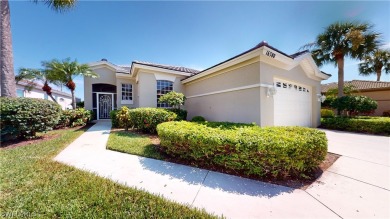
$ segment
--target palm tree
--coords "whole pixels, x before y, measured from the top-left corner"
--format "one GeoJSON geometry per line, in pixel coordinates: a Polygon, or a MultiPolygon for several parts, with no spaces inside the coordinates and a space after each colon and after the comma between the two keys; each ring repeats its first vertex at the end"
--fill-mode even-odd
{"type": "Polygon", "coordinates": [[[382,71],[383,71],[387,74],[390,73],[390,51],[386,50],[380,50],[378,49],[371,54],[367,55],[363,58],[362,63],[359,64],[359,69],[360,75],[368,76],[368,75],[372,74],[376,74],[377,76],[377,81],[380,81],[382,71]]]}
{"type": "Polygon", "coordinates": [[[57,103],[56,99],[52,96],[52,91],[51,93],[52,87],[48,84],[53,84],[58,85],[60,84],[59,80],[52,74],[45,69],[40,70],[38,69],[20,68],[19,73],[15,78],[16,83],[18,83],[23,80],[27,80],[28,82],[26,88],[27,90],[31,90],[34,85],[34,82],[37,80],[43,82],[44,86],[43,84],[42,90],[46,92],[46,93],[53,101],[57,103]]]}
{"type": "Polygon", "coordinates": [[[78,60],[72,61],[68,58],[61,61],[54,59],[51,61],[45,61],[41,63],[47,70],[51,74],[63,84],[71,91],[72,99],[72,105],[73,109],[76,109],[76,102],[74,93],[76,86],[73,80],[75,76],[81,75],[86,77],[97,78],[99,74],[97,74],[90,69],[89,65],[85,64],[80,64],[76,61],[78,60]]]}
{"type": "MultiPolygon", "coordinates": [[[[0,60],[1,92],[1,96],[5,96],[16,97],[16,93],[15,78],[13,62],[12,37],[11,30],[10,15],[10,11],[9,4],[8,0],[0,0],[0,6],[1,20],[0,25],[1,47],[0,60]]],[[[71,8],[75,5],[76,0],[42,0],[42,2],[47,5],[52,9],[58,12],[62,12],[71,8]]],[[[33,0],[35,3],[40,2],[37,0],[33,0]]]]}
{"type": "Polygon", "coordinates": [[[302,47],[311,49],[312,55],[318,66],[321,66],[328,63],[334,63],[338,68],[338,98],[344,95],[343,91],[344,83],[344,58],[347,57],[355,59],[362,59],[367,54],[375,50],[379,43],[378,38],[381,35],[372,31],[372,25],[365,23],[343,22],[337,22],[327,27],[324,32],[318,35],[315,42],[308,44],[302,47]]]}

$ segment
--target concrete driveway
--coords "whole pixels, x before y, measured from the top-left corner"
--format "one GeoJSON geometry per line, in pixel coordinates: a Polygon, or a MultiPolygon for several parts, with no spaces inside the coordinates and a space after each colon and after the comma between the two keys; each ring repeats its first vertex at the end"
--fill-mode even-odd
{"type": "Polygon", "coordinates": [[[327,130],[322,130],[325,131],[328,139],[328,151],[334,153],[342,155],[319,179],[306,190],[310,194],[333,211],[343,218],[390,218],[390,137],[369,135],[327,130]]]}

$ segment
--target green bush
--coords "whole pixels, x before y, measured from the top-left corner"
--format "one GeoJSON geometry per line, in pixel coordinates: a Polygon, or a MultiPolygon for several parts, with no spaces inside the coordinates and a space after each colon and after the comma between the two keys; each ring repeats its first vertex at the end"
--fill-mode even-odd
{"type": "Polygon", "coordinates": [[[325,98],[324,102],[321,103],[321,107],[326,108],[331,108],[334,101],[337,97],[331,96],[326,96],[326,100],[325,98]]]}
{"type": "Polygon", "coordinates": [[[374,111],[377,107],[377,102],[374,100],[368,97],[364,96],[342,96],[344,97],[336,98],[331,104],[332,108],[336,109],[340,111],[345,111],[350,116],[355,116],[360,114],[367,115],[373,113],[374,111]]]}
{"type": "Polygon", "coordinates": [[[203,118],[205,117],[199,116],[195,116],[190,120],[193,122],[202,122],[207,121],[203,118]]]}
{"type": "Polygon", "coordinates": [[[184,159],[195,161],[196,163],[209,164],[249,175],[266,176],[271,175],[275,177],[291,175],[298,176],[302,176],[306,173],[316,168],[325,158],[327,151],[327,139],[325,133],[319,130],[301,127],[275,127],[261,128],[252,124],[215,123],[211,122],[197,123],[181,121],[182,122],[170,122],[159,124],[157,130],[161,143],[161,147],[167,154],[184,159]]]}
{"type": "Polygon", "coordinates": [[[175,108],[180,109],[180,106],[183,105],[184,105],[186,98],[184,95],[184,94],[173,91],[170,92],[160,97],[158,101],[160,102],[158,103],[165,103],[175,108]]]}
{"type": "Polygon", "coordinates": [[[321,128],[338,130],[355,132],[364,133],[377,134],[390,135],[390,118],[382,117],[358,117],[354,118],[344,117],[337,117],[333,118],[321,118],[321,128]]]}
{"type": "Polygon", "coordinates": [[[131,127],[133,126],[131,122],[130,113],[130,109],[128,107],[124,106],[123,105],[119,111],[118,111],[116,115],[116,119],[117,119],[119,127],[121,127],[125,128],[126,131],[131,127]]]}
{"type": "Polygon", "coordinates": [[[83,108],[78,108],[74,110],[73,109],[67,110],[62,111],[59,122],[56,126],[56,128],[73,127],[86,125],[88,122],[92,120],[93,116],[93,112],[89,110],[87,110],[83,108]]]}
{"type": "Polygon", "coordinates": [[[187,118],[187,111],[183,109],[179,109],[172,108],[168,109],[165,109],[176,114],[177,116],[175,120],[175,121],[179,121],[186,120],[187,118]]]}
{"type": "Polygon", "coordinates": [[[118,119],[117,118],[117,112],[118,114],[119,110],[112,110],[110,113],[110,118],[112,123],[112,127],[115,128],[120,128],[118,119]]]}
{"type": "Polygon", "coordinates": [[[321,117],[324,118],[331,118],[335,117],[335,115],[333,111],[334,110],[326,109],[321,109],[321,117]]]}
{"type": "Polygon", "coordinates": [[[60,118],[61,108],[57,103],[48,100],[28,98],[14,98],[0,97],[0,114],[1,120],[0,124],[1,130],[1,141],[22,137],[23,138],[31,138],[35,137],[37,132],[50,131],[57,124],[60,118]]]}
{"type": "Polygon", "coordinates": [[[175,120],[177,116],[176,114],[165,109],[159,108],[137,108],[129,111],[129,116],[131,127],[132,127],[143,132],[150,133],[156,133],[156,129],[157,125],[164,122],[173,121],[175,120]]]}

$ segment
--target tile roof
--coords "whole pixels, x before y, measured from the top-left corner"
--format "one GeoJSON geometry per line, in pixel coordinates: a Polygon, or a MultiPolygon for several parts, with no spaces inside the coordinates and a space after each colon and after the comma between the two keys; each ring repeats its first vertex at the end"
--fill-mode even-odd
{"type": "MultiPolygon", "coordinates": [[[[389,89],[390,91],[390,82],[377,81],[359,80],[353,80],[351,81],[346,81],[344,82],[344,86],[352,86],[357,90],[363,90],[380,89],[384,89],[382,88],[389,89]]],[[[336,82],[332,82],[334,83],[323,84],[321,87],[321,92],[323,93],[328,91],[329,89],[333,89],[338,87],[338,83],[336,82]]]]}
{"type": "Polygon", "coordinates": [[[171,70],[183,72],[187,73],[191,73],[193,75],[198,73],[200,71],[198,70],[197,70],[180,66],[176,66],[160,64],[153,63],[149,62],[139,61],[133,61],[133,63],[137,64],[146,65],[148,66],[161,68],[171,70]]]}

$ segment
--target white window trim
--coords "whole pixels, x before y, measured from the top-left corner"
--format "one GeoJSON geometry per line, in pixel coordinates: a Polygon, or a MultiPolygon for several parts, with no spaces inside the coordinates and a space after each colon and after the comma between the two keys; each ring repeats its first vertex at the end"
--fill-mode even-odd
{"type": "Polygon", "coordinates": [[[121,94],[120,96],[121,104],[133,104],[134,95],[133,92],[133,84],[131,83],[121,83],[121,94]],[[132,88],[131,94],[132,100],[123,100],[122,97],[123,94],[122,91],[123,93],[122,89],[124,84],[130,84],[131,86],[131,90],[132,88]]]}

